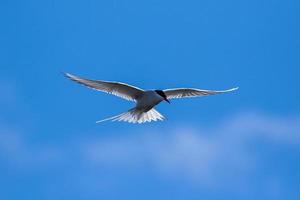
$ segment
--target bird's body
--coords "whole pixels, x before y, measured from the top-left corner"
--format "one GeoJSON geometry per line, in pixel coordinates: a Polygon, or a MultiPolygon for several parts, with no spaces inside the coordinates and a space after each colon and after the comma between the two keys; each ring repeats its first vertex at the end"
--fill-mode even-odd
{"type": "Polygon", "coordinates": [[[141,123],[155,121],[159,120],[163,120],[164,118],[160,113],[156,111],[154,107],[158,104],[163,101],[170,103],[169,99],[200,96],[209,95],[228,92],[235,90],[239,88],[233,88],[229,90],[218,91],[208,90],[203,90],[191,88],[180,88],[161,90],[144,90],[124,83],[107,81],[93,80],[85,79],[66,73],[65,76],[74,81],[96,90],[112,94],[130,101],[134,101],[137,105],[135,107],[125,112],[113,117],[108,118],[103,120],[97,121],[97,123],[110,120],[115,121],[125,121],[131,123],[141,123]]]}
{"type": "Polygon", "coordinates": [[[164,98],[158,94],[158,93],[153,90],[147,90],[137,99],[136,108],[142,110],[144,112],[148,112],[150,110],[155,106],[164,100],[164,98]]]}

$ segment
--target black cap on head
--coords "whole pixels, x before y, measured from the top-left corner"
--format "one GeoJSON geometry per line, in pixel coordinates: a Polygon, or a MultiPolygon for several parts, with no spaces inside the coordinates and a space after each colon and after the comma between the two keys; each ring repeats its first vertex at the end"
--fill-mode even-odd
{"type": "Polygon", "coordinates": [[[160,95],[160,96],[164,98],[164,100],[168,102],[169,104],[170,102],[167,98],[166,94],[161,90],[155,90],[156,93],[160,95]]]}
{"type": "Polygon", "coordinates": [[[166,98],[166,97],[165,93],[161,90],[155,90],[155,92],[164,98],[166,98]]]}

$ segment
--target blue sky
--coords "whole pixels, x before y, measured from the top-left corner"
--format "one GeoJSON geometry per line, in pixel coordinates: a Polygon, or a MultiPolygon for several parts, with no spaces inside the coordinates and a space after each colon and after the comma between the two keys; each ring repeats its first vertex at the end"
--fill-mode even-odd
{"type": "Polygon", "coordinates": [[[201,199],[300,199],[300,175],[300,110],[299,79],[300,53],[299,2],[294,0],[208,1],[132,1],[107,0],[103,1],[89,0],[85,1],[29,0],[25,1],[4,1],[0,3],[1,40],[0,51],[0,177],[0,199],[201,199]],[[90,90],[65,79],[60,72],[68,72],[88,78],[126,82],[147,89],[161,89],[173,87],[196,87],[206,89],[227,89],[239,85],[240,90],[234,93],[206,97],[171,101],[170,105],[163,103],[157,109],[167,117],[167,121],[140,125],[117,123],[94,124],[96,120],[117,114],[130,108],[134,105],[116,97],[90,90]]]}

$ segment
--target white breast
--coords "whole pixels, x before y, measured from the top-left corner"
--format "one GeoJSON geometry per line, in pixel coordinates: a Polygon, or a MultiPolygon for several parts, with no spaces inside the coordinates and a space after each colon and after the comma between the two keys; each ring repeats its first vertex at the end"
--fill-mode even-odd
{"type": "Polygon", "coordinates": [[[144,93],[137,101],[136,107],[142,109],[146,109],[146,110],[150,109],[159,103],[163,100],[163,97],[162,97],[155,92],[156,91],[148,90],[150,91],[145,91],[144,93]]]}

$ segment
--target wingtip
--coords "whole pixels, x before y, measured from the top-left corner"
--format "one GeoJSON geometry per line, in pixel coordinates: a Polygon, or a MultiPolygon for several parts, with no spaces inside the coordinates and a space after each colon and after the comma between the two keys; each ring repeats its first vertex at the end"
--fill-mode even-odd
{"type": "Polygon", "coordinates": [[[65,72],[61,72],[64,76],[69,78],[73,76],[69,73],[65,72]]]}
{"type": "Polygon", "coordinates": [[[239,87],[235,87],[224,91],[225,92],[231,92],[239,89],[239,87]]]}
{"type": "Polygon", "coordinates": [[[73,80],[77,78],[77,77],[71,74],[66,72],[62,72],[63,75],[67,78],[73,80]]]}

